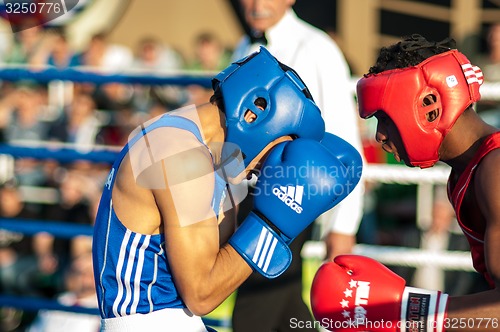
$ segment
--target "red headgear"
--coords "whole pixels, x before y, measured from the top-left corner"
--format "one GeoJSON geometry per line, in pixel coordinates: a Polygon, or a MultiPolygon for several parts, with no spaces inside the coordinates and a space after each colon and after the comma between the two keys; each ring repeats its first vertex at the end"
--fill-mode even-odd
{"type": "Polygon", "coordinates": [[[365,118],[373,116],[375,112],[380,110],[384,112],[392,119],[399,131],[410,162],[414,166],[425,168],[434,165],[439,159],[438,150],[445,136],[466,108],[480,99],[479,87],[483,82],[483,76],[481,70],[476,66],[471,65],[466,56],[456,50],[452,50],[430,57],[416,66],[399,69],[388,70],[377,74],[369,74],[359,80],[357,84],[357,93],[360,117],[365,118]],[[433,110],[437,110],[437,117],[430,122],[425,115],[433,110]],[[424,99],[430,95],[436,102],[426,106],[424,99]]]}

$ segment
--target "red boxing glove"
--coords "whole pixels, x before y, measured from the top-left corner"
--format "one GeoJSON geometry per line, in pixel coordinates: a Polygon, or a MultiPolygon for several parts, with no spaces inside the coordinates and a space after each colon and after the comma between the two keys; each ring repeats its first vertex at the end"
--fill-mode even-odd
{"type": "Polygon", "coordinates": [[[437,291],[432,291],[405,286],[405,280],[374,259],[356,255],[340,255],[335,258],[333,262],[326,262],[317,271],[312,284],[311,293],[311,305],[314,316],[322,326],[331,331],[367,331],[386,332],[390,331],[443,332],[448,295],[437,291]]]}

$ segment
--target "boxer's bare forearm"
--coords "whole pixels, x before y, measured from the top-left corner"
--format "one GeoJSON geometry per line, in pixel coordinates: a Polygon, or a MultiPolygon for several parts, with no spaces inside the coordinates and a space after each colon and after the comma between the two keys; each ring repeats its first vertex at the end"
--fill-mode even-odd
{"type": "Polygon", "coordinates": [[[444,327],[446,331],[474,331],[478,332],[487,331],[500,331],[500,291],[497,289],[479,293],[456,297],[451,297],[448,304],[448,312],[444,327]]]}

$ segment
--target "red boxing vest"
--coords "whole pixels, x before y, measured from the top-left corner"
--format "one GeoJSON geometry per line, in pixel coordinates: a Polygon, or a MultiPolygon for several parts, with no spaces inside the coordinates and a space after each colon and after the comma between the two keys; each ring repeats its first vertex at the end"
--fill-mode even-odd
{"type": "MultiPolygon", "coordinates": [[[[486,221],[482,215],[478,212],[474,218],[465,219],[461,216],[460,212],[465,194],[472,179],[474,177],[476,168],[482,159],[491,151],[500,148],[500,132],[496,132],[485,139],[478,151],[458,180],[454,188],[451,188],[450,180],[448,180],[448,195],[456,213],[457,220],[470,245],[474,269],[485,277],[491,287],[495,287],[493,280],[486,267],[484,247],[484,238],[486,226],[486,221]]],[[[453,171],[449,178],[452,179],[453,171]]]]}

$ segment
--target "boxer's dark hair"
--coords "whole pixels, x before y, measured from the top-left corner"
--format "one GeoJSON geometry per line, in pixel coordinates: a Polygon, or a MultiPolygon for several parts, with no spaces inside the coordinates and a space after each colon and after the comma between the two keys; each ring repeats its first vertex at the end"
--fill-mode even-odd
{"type": "Polygon", "coordinates": [[[216,106],[223,112],[225,112],[225,108],[223,100],[223,97],[220,89],[217,89],[214,93],[210,98],[210,102],[211,104],[216,106]]]}
{"type": "Polygon", "coordinates": [[[413,34],[409,36],[403,37],[402,41],[387,47],[381,47],[376,64],[369,69],[369,74],[373,74],[392,69],[400,68],[404,68],[416,65],[428,58],[434,55],[448,51],[456,48],[456,44],[455,40],[451,38],[447,38],[439,42],[428,41],[426,38],[418,34],[413,34]]]}

